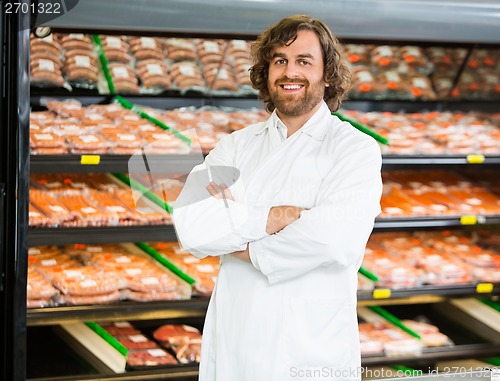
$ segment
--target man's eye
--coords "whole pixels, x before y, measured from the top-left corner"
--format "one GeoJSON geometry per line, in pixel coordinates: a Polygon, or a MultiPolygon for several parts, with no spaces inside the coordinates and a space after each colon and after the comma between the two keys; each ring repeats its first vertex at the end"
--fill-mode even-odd
{"type": "Polygon", "coordinates": [[[299,62],[301,63],[301,64],[305,66],[310,65],[310,62],[303,60],[299,62]]]}
{"type": "Polygon", "coordinates": [[[287,63],[286,62],[286,60],[282,59],[278,59],[280,60],[277,60],[276,59],[275,64],[279,64],[279,65],[287,63]]]}

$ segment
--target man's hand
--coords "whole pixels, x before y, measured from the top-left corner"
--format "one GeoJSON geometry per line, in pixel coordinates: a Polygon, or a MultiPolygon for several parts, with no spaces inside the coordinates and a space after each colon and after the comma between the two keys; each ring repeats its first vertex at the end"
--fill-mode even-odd
{"type": "Polygon", "coordinates": [[[301,208],[293,206],[277,206],[270,209],[266,226],[266,232],[270,235],[280,231],[287,226],[295,221],[300,218],[300,213],[306,208],[301,208]]]}
{"type": "Polygon", "coordinates": [[[229,188],[224,184],[216,184],[215,182],[211,182],[209,184],[206,188],[210,194],[214,197],[218,199],[226,199],[233,200],[234,202],[234,198],[229,188]]]}
{"type": "Polygon", "coordinates": [[[243,261],[245,261],[251,263],[249,252],[249,246],[247,243],[246,249],[242,251],[239,251],[231,253],[231,255],[243,261]]]}

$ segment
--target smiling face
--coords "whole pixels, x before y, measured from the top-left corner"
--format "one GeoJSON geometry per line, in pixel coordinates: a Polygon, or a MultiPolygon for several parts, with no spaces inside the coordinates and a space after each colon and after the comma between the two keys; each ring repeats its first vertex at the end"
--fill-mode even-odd
{"type": "Polygon", "coordinates": [[[307,30],[299,30],[296,39],[291,44],[277,47],[273,50],[268,73],[268,86],[270,97],[276,108],[279,118],[310,117],[320,108],[324,95],[326,83],[324,79],[324,63],[319,39],[314,31],[307,30]]]}

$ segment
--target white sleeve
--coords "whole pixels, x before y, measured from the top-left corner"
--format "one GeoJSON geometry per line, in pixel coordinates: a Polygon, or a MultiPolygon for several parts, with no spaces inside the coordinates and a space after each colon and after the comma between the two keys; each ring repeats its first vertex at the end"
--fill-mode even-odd
{"type": "Polygon", "coordinates": [[[380,212],[380,199],[382,191],[380,150],[375,140],[364,140],[362,144],[351,146],[349,152],[341,158],[334,168],[324,179],[319,192],[316,206],[302,212],[300,218],[279,232],[249,244],[250,257],[253,265],[263,273],[272,284],[297,277],[321,266],[336,266],[345,267],[360,263],[369,236],[373,228],[375,218],[380,212]]]}
{"type": "Polygon", "coordinates": [[[227,185],[236,199],[244,199],[244,190],[239,177],[239,172],[234,166],[234,135],[229,135],[220,140],[216,146],[205,159],[204,163],[194,168],[189,175],[179,196],[174,203],[173,220],[178,240],[184,249],[201,258],[208,256],[215,256],[222,255],[245,249],[248,242],[262,238],[268,235],[265,230],[270,207],[251,207],[243,203],[230,200],[223,200],[212,197],[206,188],[210,181],[207,168],[209,168],[213,181],[219,184],[223,183],[227,185]]]}

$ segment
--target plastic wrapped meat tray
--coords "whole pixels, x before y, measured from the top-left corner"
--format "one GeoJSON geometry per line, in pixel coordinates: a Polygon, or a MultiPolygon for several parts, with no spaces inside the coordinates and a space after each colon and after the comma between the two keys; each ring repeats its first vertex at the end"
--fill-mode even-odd
{"type": "Polygon", "coordinates": [[[164,325],[155,330],[153,334],[154,338],[164,346],[169,349],[173,350],[176,354],[177,359],[183,364],[192,363],[197,363],[200,361],[201,349],[201,334],[199,330],[193,327],[185,325],[164,325]]]}

